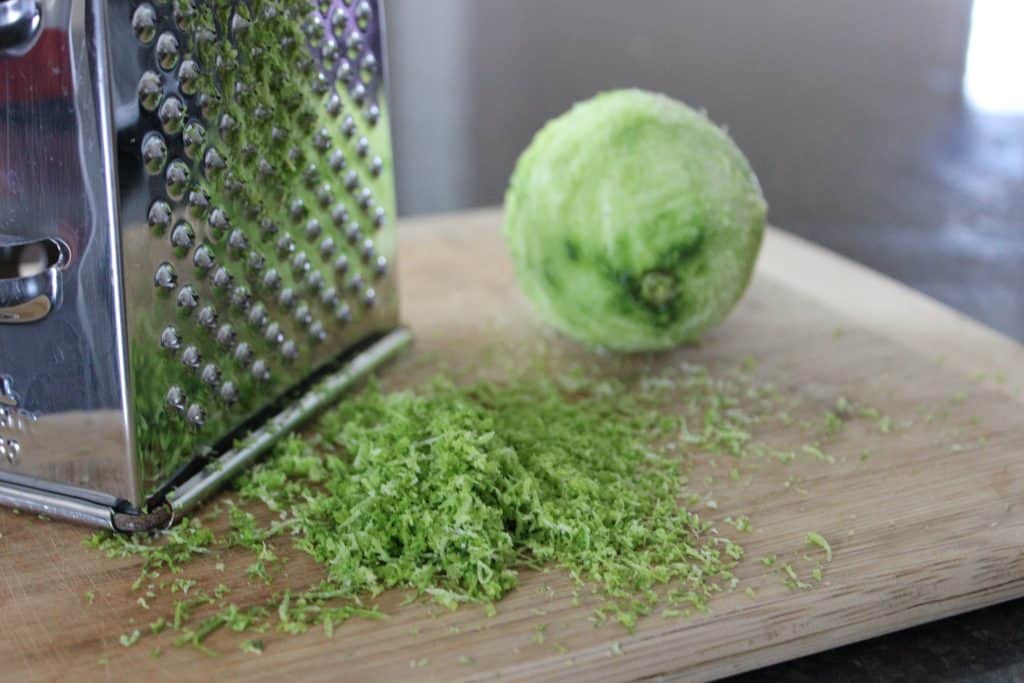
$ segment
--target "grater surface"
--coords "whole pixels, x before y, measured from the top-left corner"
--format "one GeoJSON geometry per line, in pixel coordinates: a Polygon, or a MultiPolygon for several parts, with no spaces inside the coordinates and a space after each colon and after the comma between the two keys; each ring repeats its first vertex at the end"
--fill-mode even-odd
{"type": "MultiPolygon", "coordinates": [[[[50,425],[59,417],[81,428],[112,433],[105,448],[83,439],[64,459],[21,457],[0,464],[0,478],[49,482],[47,488],[94,492],[139,509],[156,503],[226,449],[250,427],[265,420],[310,379],[349,360],[398,325],[397,290],[393,275],[395,209],[380,10],[375,0],[109,0],[51,0],[40,5],[44,20],[65,28],[71,47],[60,59],[69,59],[83,30],[96,46],[91,88],[80,78],[74,97],[79,112],[90,107],[109,122],[109,157],[93,156],[112,170],[106,210],[87,200],[92,217],[110,216],[110,226],[94,225],[67,250],[71,263],[61,265],[66,280],[82,265],[73,258],[98,244],[107,228],[116,286],[108,295],[119,342],[106,347],[94,340],[75,352],[83,367],[92,353],[101,371],[119,375],[120,398],[98,409],[50,411],[45,404],[18,408],[28,426],[17,445],[27,451],[62,450],[50,425]]],[[[54,319],[0,330],[0,343],[27,343],[54,319]]],[[[0,349],[0,374],[11,387],[31,386],[33,378],[14,372],[0,349]]],[[[0,86],[25,59],[0,57],[0,86]]],[[[82,303],[86,292],[66,289],[55,310],[82,303]]],[[[81,141],[89,133],[78,115],[81,141]]],[[[15,105],[0,98],[0,112],[15,105]]]]}
{"type": "Polygon", "coordinates": [[[141,264],[138,282],[128,286],[127,319],[131,336],[131,382],[143,489],[156,485],[216,438],[230,433],[300,379],[370,333],[394,325],[396,297],[385,279],[394,249],[390,148],[379,91],[380,45],[374,4],[367,0],[320,3],[311,13],[308,0],[176,2],[172,5],[137,4],[129,15],[143,70],[136,84],[142,115],[137,136],[139,161],[145,173],[136,202],[122,204],[122,224],[145,225],[124,242],[124,262],[141,264]]]}

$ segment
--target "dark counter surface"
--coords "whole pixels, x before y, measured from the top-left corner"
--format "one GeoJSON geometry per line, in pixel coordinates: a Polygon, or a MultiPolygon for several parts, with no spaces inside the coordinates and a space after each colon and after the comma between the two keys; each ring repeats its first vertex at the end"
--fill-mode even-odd
{"type": "MultiPolygon", "coordinates": [[[[394,116],[401,211],[421,213],[500,203],[514,160],[545,120],[601,90],[630,86],[662,91],[708,111],[712,119],[727,126],[758,172],[771,207],[772,222],[886,273],[1019,340],[1024,340],[1024,46],[1018,35],[1024,23],[1024,3],[999,0],[679,0],[436,0],[420,3],[392,0],[390,17],[394,116]]],[[[1024,679],[1024,601],[1017,601],[741,676],[735,681],[1012,681],[1024,679]]]]}

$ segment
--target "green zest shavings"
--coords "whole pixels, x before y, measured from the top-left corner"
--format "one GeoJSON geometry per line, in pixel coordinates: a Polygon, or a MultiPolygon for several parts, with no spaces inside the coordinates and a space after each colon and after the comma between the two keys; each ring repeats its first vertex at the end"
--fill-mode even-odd
{"type": "Polygon", "coordinates": [[[806,536],[806,540],[807,544],[817,546],[825,552],[826,556],[826,562],[832,562],[832,549],[828,541],[820,533],[814,532],[809,532],[806,536]]]}
{"type": "Polygon", "coordinates": [[[135,629],[129,633],[122,634],[119,639],[122,646],[126,647],[130,647],[136,644],[140,638],[141,635],[139,629],[135,629]]]}
{"type": "MultiPolygon", "coordinates": [[[[494,603],[515,588],[521,569],[562,568],[576,581],[573,605],[583,590],[596,594],[595,626],[612,620],[631,630],[657,606],[666,619],[706,612],[714,594],[738,588],[732,570],[744,557],[743,548],[721,532],[751,533],[754,525],[745,514],[722,518],[727,527],[702,518],[698,505],[713,510],[718,506],[690,472],[697,459],[730,474],[727,480],[740,487],[758,462],[777,463],[780,450],[757,439],[758,424],[777,422],[785,399],[772,385],[758,386],[744,372],[715,376],[702,367],[682,362],[655,377],[639,376],[628,381],[590,377],[583,373],[479,382],[465,386],[439,380],[409,392],[387,392],[373,384],[322,417],[307,437],[292,436],[235,482],[236,495],[220,499],[212,529],[195,517],[156,537],[96,534],[89,543],[113,558],[138,557],[143,562],[134,587],[147,627],[130,638],[151,637],[172,630],[174,644],[213,654],[206,640],[221,631],[249,634],[240,649],[255,653],[265,642],[251,637],[273,630],[294,635],[319,626],[328,637],[350,617],[383,618],[371,600],[386,591],[403,588],[409,601],[424,598],[448,609],[478,603],[490,617],[498,614],[494,603]],[[312,584],[285,584],[289,546],[313,559],[323,570],[312,584]],[[272,596],[244,606],[232,602],[253,591],[221,582],[232,578],[271,586],[272,596]],[[196,561],[207,561],[211,574],[204,580],[187,572],[196,561]]],[[[776,568],[793,588],[809,588],[789,564],[776,568]]],[[[807,540],[832,554],[822,536],[808,533],[807,540]]],[[[539,626],[533,640],[543,644],[548,634],[539,626]]],[[[767,567],[777,564],[773,554],[760,560],[767,567]]],[[[850,405],[839,405],[836,414],[851,414],[850,405]]]]}
{"type": "Polygon", "coordinates": [[[742,552],[708,534],[709,525],[677,504],[682,484],[679,460],[660,455],[649,446],[679,426],[618,387],[579,380],[567,387],[550,380],[507,386],[483,383],[465,389],[440,381],[420,393],[385,394],[372,387],[322,419],[318,445],[295,437],[282,444],[275,458],[250,472],[241,485],[242,498],[260,500],[301,532],[294,544],[328,567],[326,583],[341,597],[378,594],[392,587],[411,587],[450,608],[462,603],[495,601],[516,586],[518,566],[550,564],[562,566],[578,579],[597,581],[609,597],[623,602],[619,609],[634,612],[657,601],[652,589],[670,583],[702,607],[742,552]]]}
{"type": "MultiPolygon", "coordinates": [[[[237,482],[238,502],[226,501],[228,528],[216,534],[197,519],[183,522],[159,539],[96,534],[89,543],[112,557],[140,556],[144,561],[133,591],[158,582],[174,602],[172,610],[146,630],[154,634],[168,627],[178,632],[175,643],[209,652],[203,642],[217,630],[302,632],[317,624],[328,634],[352,616],[381,617],[363,601],[392,588],[405,588],[449,608],[477,602],[494,615],[493,603],[517,586],[519,569],[549,565],[564,568],[581,585],[591,583],[605,598],[599,621],[610,617],[630,629],[659,602],[706,612],[709,598],[734,583],[731,569],[743,556],[742,547],[712,530],[712,524],[679,503],[686,494],[686,456],[668,453],[683,445],[741,455],[751,441],[737,399],[721,395],[722,386],[692,370],[680,387],[689,391],[691,432],[684,417],[665,414],[673,383],[647,383],[633,388],[615,380],[592,380],[578,374],[555,379],[482,382],[465,388],[440,380],[416,392],[386,393],[373,385],[321,418],[314,438],[291,437],[237,482]],[[325,567],[324,579],[309,587],[280,591],[268,603],[242,608],[225,600],[226,586],[204,586],[187,576],[160,577],[162,571],[176,576],[192,560],[229,551],[249,556],[248,579],[271,584],[281,572],[278,556],[287,542],[325,567]],[[253,515],[261,502],[273,515],[253,515]]],[[[149,599],[146,604],[159,612],[163,603],[149,599]]]]}

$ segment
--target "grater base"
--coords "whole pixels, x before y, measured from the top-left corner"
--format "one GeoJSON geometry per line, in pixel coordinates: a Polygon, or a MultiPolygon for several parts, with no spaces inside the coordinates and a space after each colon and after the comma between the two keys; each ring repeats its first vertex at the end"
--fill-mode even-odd
{"type": "Polygon", "coordinates": [[[412,343],[412,335],[408,328],[399,327],[380,338],[352,357],[339,368],[319,380],[301,396],[249,434],[234,447],[213,459],[207,466],[167,493],[167,503],[158,505],[148,512],[126,512],[117,507],[87,500],[41,485],[37,487],[3,480],[0,472],[0,504],[57,519],[120,532],[150,531],[168,527],[181,519],[208,497],[263,455],[279,440],[350,391],[379,367],[393,359],[412,343]]]}

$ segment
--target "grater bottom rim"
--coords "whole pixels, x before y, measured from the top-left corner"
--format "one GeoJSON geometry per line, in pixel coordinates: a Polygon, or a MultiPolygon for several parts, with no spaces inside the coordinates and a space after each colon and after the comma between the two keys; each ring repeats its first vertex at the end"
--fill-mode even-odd
{"type": "Polygon", "coordinates": [[[311,381],[301,384],[298,394],[289,391],[278,405],[279,410],[232,448],[213,458],[203,458],[205,466],[168,490],[165,498],[149,504],[146,511],[134,511],[122,501],[106,503],[74,495],[60,484],[35,483],[30,485],[0,478],[0,505],[79,524],[127,533],[154,531],[170,527],[269,450],[275,443],[357,386],[373,372],[405,350],[412,343],[412,333],[407,327],[399,326],[349,354],[344,354],[339,364],[331,364],[311,381]]]}

